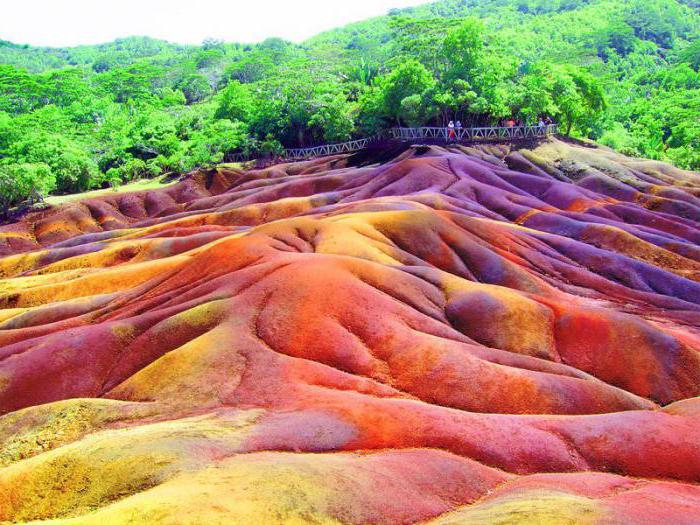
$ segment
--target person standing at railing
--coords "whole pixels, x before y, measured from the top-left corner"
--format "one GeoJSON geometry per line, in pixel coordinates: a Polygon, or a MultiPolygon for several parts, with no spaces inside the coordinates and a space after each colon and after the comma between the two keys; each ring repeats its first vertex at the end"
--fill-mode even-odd
{"type": "Polygon", "coordinates": [[[543,118],[541,117],[539,119],[538,126],[541,130],[542,129],[545,127],[545,122],[543,118]]]}
{"type": "Polygon", "coordinates": [[[456,137],[455,130],[455,125],[453,121],[449,121],[447,128],[448,134],[448,142],[452,142],[455,141],[456,137]]]}
{"type": "Polygon", "coordinates": [[[461,121],[458,120],[455,124],[456,135],[456,139],[458,140],[462,138],[461,135],[462,129],[462,125],[461,121]]]}

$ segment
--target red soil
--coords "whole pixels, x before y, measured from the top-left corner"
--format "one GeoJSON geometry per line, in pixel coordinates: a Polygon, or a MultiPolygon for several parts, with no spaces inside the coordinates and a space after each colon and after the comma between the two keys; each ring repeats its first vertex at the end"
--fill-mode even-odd
{"type": "Polygon", "coordinates": [[[355,157],[336,157],[248,172],[224,169],[197,174],[170,188],[82,201],[30,215],[0,232],[0,406],[0,521],[79,516],[85,520],[173,522],[184,511],[200,522],[301,519],[353,523],[404,523],[428,520],[469,523],[579,523],[698,523],[700,500],[700,176],[657,163],[634,161],[610,152],[552,140],[533,151],[495,147],[455,150],[414,148],[381,165],[353,166],[355,157]],[[209,491],[224,491],[230,503],[210,501],[209,491]]]}

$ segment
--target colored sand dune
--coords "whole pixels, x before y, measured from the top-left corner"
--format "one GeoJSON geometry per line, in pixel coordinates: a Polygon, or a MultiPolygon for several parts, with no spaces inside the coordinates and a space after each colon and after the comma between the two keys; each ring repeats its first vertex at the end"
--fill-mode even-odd
{"type": "Polygon", "coordinates": [[[656,162],[630,159],[602,149],[552,139],[529,149],[504,146],[447,149],[421,146],[333,157],[248,171],[222,168],[197,174],[166,188],[72,201],[0,228],[0,482],[0,520],[60,523],[675,523],[698,523],[700,509],[700,176],[656,162]]]}

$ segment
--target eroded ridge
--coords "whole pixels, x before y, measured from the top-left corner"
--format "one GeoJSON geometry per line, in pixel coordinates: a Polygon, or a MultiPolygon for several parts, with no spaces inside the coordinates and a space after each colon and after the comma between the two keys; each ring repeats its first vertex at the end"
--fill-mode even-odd
{"type": "Polygon", "coordinates": [[[626,158],[604,149],[552,139],[531,148],[495,146],[441,148],[421,146],[284,164],[261,170],[218,169],[159,190],[80,201],[32,215],[0,229],[0,416],[0,521],[57,520],[68,523],[176,523],[185,514],[198,523],[302,521],[356,523],[523,523],[524,516],[536,523],[695,523],[700,512],[700,176],[659,163],[626,158]]]}

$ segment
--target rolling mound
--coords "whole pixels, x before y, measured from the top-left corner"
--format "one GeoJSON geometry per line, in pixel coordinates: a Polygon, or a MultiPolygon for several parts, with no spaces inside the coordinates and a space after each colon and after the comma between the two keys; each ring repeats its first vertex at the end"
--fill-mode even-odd
{"type": "Polygon", "coordinates": [[[589,145],[553,139],[526,147],[499,145],[463,147],[412,146],[243,171],[227,168],[199,172],[168,188],[85,200],[31,214],[0,231],[0,521],[62,523],[683,523],[698,523],[700,497],[700,176],[657,162],[632,159],[589,145]]]}

